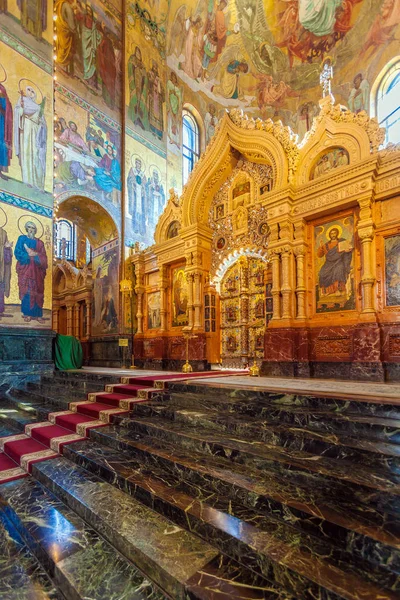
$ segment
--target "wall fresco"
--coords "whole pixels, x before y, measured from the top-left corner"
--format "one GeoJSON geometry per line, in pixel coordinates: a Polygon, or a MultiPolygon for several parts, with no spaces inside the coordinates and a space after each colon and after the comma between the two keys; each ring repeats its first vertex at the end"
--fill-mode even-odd
{"type": "Polygon", "coordinates": [[[72,89],[83,98],[87,98],[88,93],[92,104],[108,114],[113,114],[118,120],[120,111],[120,99],[122,64],[121,39],[121,15],[116,11],[109,10],[108,5],[99,2],[85,4],[79,1],[67,0],[56,0],[54,6],[57,37],[56,43],[57,69],[59,80],[72,89]]]}
{"type": "Polygon", "coordinates": [[[52,280],[51,275],[52,253],[52,220],[37,213],[0,202],[0,326],[16,326],[42,328],[51,328],[51,292],[52,280]]]}
{"type": "Polygon", "coordinates": [[[93,292],[92,315],[92,336],[114,334],[118,332],[119,288],[119,245],[118,240],[114,240],[100,247],[93,251],[92,267],[93,275],[93,292]]]}
{"type": "Polygon", "coordinates": [[[316,179],[329,173],[335,169],[348,166],[350,162],[349,155],[346,149],[342,148],[332,148],[320,154],[312,169],[310,179],[316,179]]]}
{"type": "Polygon", "coordinates": [[[161,324],[161,320],[160,307],[161,297],[160,292],[154,292],[147,295],[147,329],[156,329],[160,328],[161,324]]]}
{"type": "Polygon", "coordinates": [[[314,229],[315,253],[316,306],[316,313],[355,309],[354,270],[354,216],[348,216],[333,220],[317,226],[314,229]]]}
{"type": "Polygon", "coordinates": [[[184,326],[188,325],[188,285],[184,269],[181,266],[172,270],[171,277],[172,275],[172,306],[173,310],[171,327],[184,326]]]}
{"type": "Polygon", "coordinates": [[[397,235],[385,238],[385,282],[386,302],[386,306],[400,306],[400,235],[397,235]]]}
{"type": "Polygon", "coordinates": [[[126,137],[126,173],[127,177],[126,184],[125,206],[126,214],[126,236],[125,243],[131,245],[137,241],[144,247],[154,244],[154,233],[156,225],[166,203],[166,161],[145,146],[137,143],[132,138],[126,137]]]}
{"type": "Polygon", "coordinates": [[[112,213],[120,215],[121,199],[121,137],[116,123],[104,120],[97,111],[96,117],[92,111],[86,110],[61,94],[57,94],[57,118],[55,122],[55,138],[54,147],[55,169],[54,190],[57,195],[86,195],[96,200],[112,213]]]}
{"type": "Polygon", "coordinates": [[[52,154],[51,150],[52,138],[52,78],[4,43],[0,42],[0,104],[2,108],[0,119],[0,188],[7,192],[52,207],[52,154]]]}
{"type": "MultiPolygon", "coordinates": [[[[300,141],[310,129],[313,117],[319,112],[318,101],[321,97],[319,78],[322,61],[328,55],[332,57],[334,73],[332,90],[336,100],[357,113],[363,110],[369,112],[371,85],[386,62],[397,53],[396,39],[400,15],[400,2],[396,0],[348,0],[344,1],[286,0],[219,0],[209,3],[197,1],[184,4],[181,0],[171,0],[169,15],[167,50],[167,63],[171,71],[175,73],[184,101],[193,104],[202,116],[207,131],[210,117],[209,105],[214,105],[217,116],[224,107],[238,106],[251,115],[280,120],[298,133],[300,141]]],[[[210,140],[206,130],[206,143],[210,140]]]]}

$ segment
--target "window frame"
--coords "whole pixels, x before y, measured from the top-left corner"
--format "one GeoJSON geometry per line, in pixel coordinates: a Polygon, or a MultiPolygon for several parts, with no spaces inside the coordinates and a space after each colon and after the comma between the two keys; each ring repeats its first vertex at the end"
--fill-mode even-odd
{"type": "MultiPolygon", "coordinates": [[[[385,127],[386,131],[385,139],[385,143],[399,143],[400,139],[395,140],[390,138],[391,129],[400,119],[400,101],[394,109],[384,113],[384,117],[380,116],[380,105],[393,87],[393,85],[397,80],[396,89],[400,84],[400,57],[396,57],[387,63],[374,83],[371,95],[371,113],[378,121],[380,126],[385,127]],[[397,119],[389,123],[388,122],[397,112],[397,119]]],[[[400,96],[399,93],[394,92],[394,100],[400,96]]]]}
{"type": "Polygon", "coordinates": [[[55,225],[56,225],[55,229],[56,245],[56,256],[58,259],[62,259],[61,243],[62,239],[60,229],[60,225],[63,224],[67,225],[70,231],[70,239],[65,238],[67,242],[67,246],[65,256],[65,260],[75,262],[76,258],[76,226],[69,220],[64,218],[56,219],[55,225]]]}
{"type": "Polygon", "coordinates": [[[201,142],[200,127],[198,121],[193,113],[185,107],[182,112],[182,182],[184,186],[187,182],[190,174],[200,157],[201,147],[201,142]],[[189,129],[193,135],[193,144],[190,146],[186,145],[184,141],[185,133],[185,128],[189,129]],[[187,121],[193,125],[192,127],[186,124],[187,121]],[[189,166],[185,170],[185,162],[189,166]],[[187,169],[187,175],[185,174],[187,169]]]}

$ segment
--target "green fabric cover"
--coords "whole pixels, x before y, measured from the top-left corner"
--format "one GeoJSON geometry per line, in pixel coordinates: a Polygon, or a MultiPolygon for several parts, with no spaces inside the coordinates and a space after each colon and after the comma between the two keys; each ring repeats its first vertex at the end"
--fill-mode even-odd
{"type": "Polygon", "coordinates": [[[83,361],[83,353],[82,346],[79,340],[73,336],[68,336],[57,334],[55,342],[55,362],[56,368],[60,370],[79,369],[82,367],[83,361]]]}

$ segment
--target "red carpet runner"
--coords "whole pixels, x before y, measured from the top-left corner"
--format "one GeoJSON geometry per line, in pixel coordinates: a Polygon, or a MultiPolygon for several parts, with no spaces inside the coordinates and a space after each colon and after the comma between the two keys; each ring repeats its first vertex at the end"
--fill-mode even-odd
{"type": "Polygon", "coordinates": [[[27,476],[31,471],[32,464],[59,456],[62,452],[65,445],[84,440],[89,434],[89,429],[105,426],[109,424],[113,415],[121,415],[128,414],[133,404],[146,401],[159,389],[163,389],[169,381],[185,380],[191,378],[200,378],[222,376],[236,374],[232,372],[215,371],[184,374],[176,374],[129,377],[121,377],[121,384],[105,385],[105,392],[91,393],[87,394],[87,400],[69,403],[69,410],[49,413],[47,421],[31,424],[25,426],[25,433],[0,438],[0,484],[27,476]]]}

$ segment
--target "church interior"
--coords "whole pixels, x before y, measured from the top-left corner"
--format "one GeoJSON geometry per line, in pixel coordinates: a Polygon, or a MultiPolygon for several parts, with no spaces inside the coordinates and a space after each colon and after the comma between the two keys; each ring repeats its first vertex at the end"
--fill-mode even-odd
{"type": "Polygon", "coordinates": [[[396,600],[400,595],[400,0],[75,0],[0,0],[0,600],[396,600]]]}

